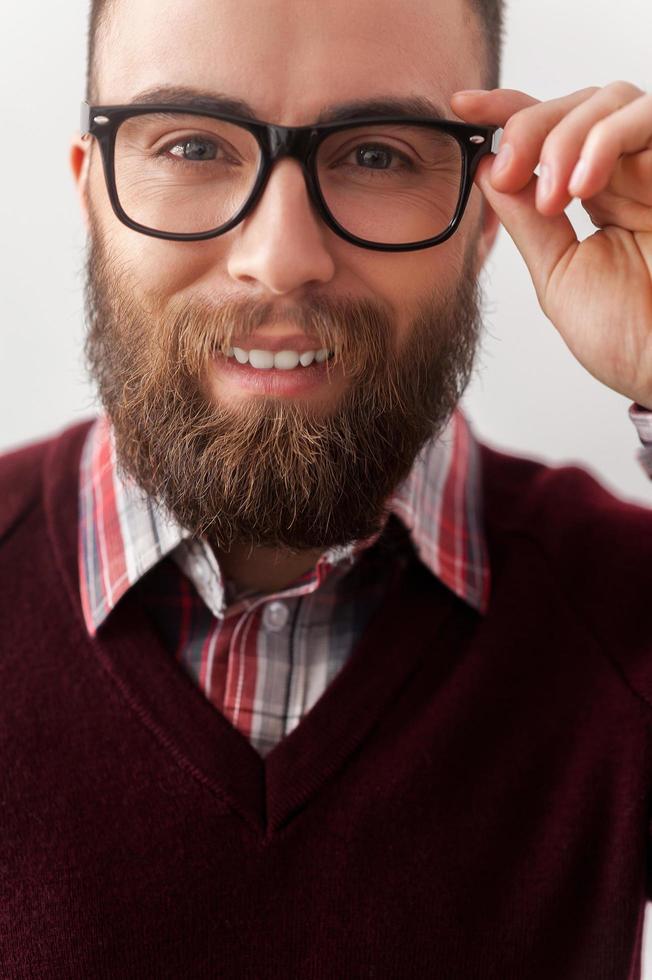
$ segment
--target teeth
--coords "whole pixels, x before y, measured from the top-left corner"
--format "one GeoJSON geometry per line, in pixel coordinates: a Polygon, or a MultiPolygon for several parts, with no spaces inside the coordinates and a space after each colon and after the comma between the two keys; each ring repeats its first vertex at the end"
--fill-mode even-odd
{"type": "Polygon", "coordinates": [[[290,370],[296,368],[301,358],[297,352],[288,350],[275,353],[273,359],[274,367],[283,370],[290,370]]]}
{"type": "Polygon", "coordinates": [[[234,357],[241,364],[249,363],[254,369],[267,370],[273,368],[281,370],[291,370],[300,365],[304,367],[310,366],[313,362],[320,364],[326,361],[330,354],[328,349],[305,351],[300,354],[296,351],[286,350],[274,353],[266,350],[254,349],[250,351],[235,347],[227,349],[227,357],[234,357]]]}
{"type": "Polygon", "coordinates": [[[249,352],[249,362],[251,366],[257,369],[271,369],[274,365],[274,356],[273,352],[269,351],[255,349],[250,351],[249,352]]]}

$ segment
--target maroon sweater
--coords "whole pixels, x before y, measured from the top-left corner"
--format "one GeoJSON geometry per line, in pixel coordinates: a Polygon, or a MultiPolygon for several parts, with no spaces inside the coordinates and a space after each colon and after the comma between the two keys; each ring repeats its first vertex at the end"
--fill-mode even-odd
{"type": "Polygon", "coordinates": [[[123,599],[94,641],[85,633],[78,591],[76,553],[78,460],[86,426],[76,426],[58,438],[0,459],[0,977],[48,980],[112,978],[329,978],[482,978],[486,980],[622,980],[639,977],[642,922],[649,881],[652,691],[652,514],[612,498],[579,468],[552,469],[483,448],[485,513],[493,583],[489,614],[481,617],[413,559],[344,667],[302,722],[263,759],[162,648],[135,591],[123,599]]]}

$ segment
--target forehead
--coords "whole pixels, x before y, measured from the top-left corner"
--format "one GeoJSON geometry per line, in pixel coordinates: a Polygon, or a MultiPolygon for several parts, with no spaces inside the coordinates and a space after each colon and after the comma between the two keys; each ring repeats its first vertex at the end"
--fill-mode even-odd
{"type": "Polygon", "coordinates": [[[259,118],[292,126],[314,121],[325,107],[370,98],[423,96],[444,105],[450,118],[449,96],[457,89],[481,87],[485,57],[476,20],[465,0],[259,0],[127,0],[115,0],[109,26],[97,53],[98,102],[105,104],[131,102],[139,91],[170,85],[217,92],[248,102],[259,118]]]}

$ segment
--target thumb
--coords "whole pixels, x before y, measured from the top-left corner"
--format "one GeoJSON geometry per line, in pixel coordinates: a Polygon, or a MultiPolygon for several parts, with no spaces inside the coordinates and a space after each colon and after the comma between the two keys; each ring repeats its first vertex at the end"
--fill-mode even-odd
{"type": "Polygon", "coordinates": [[[536,208],[535,199],[538,178],[534,175],[525,187],[517,193],[501,193],[493,187],[490,175],[494,156],[480,161],[474,180],[514,242],[528,267],[540,304],[547,314],[544,303],[548,283],[555,268],[567,250],[578,241],[574,228],[565,214],[549,216],[542,215],[536,208]]]}

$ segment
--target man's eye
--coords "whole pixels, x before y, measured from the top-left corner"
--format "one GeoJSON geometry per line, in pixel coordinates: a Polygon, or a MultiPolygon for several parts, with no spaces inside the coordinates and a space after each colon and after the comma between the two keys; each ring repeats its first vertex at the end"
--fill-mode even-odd
{"type": "Polygon", "coordinates": [[[366,168],[382,170],[389,169],[393,160],[397,160],[397,154],[392,150],[383,146],[362,146],[356,149],[356,162],[360,165],[366,168]]]}
{"type": "Polygon", "coordinates": [[[180,141],[168,148],[168,152],[175,156],[191,162],[215,159],[219,150],[218,145],[209,140],[191,138],[183,141],[180,141]]]}

